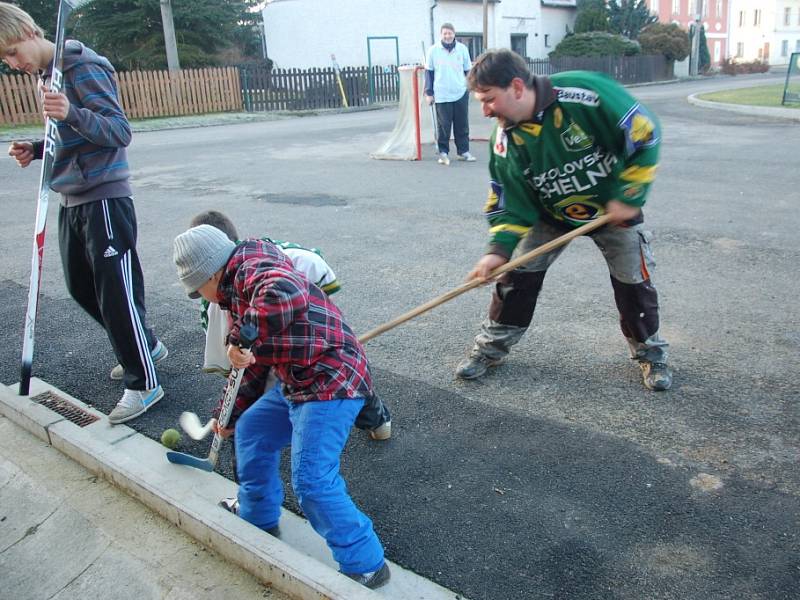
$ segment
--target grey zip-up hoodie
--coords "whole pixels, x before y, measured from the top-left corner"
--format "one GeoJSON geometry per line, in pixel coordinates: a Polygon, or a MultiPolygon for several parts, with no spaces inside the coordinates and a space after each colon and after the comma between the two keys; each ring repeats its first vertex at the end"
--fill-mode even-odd
{"type": "MultiPolygon", "coordinates": [[[[71,104],[66,120],[57,122],[57,140],[51,188],[62,194],[61,204],[68,207],[109,198],[132,196],[126,146],[131,142],[131,130],[125,114],[119,103],[116,83],[113,77],[114,69],[108,60],[76,40],[68,40],[65,45],[63,63],[63,91],[71,104]]],[[[42,83],[48,86],[53,67],[52,62],[41,75],[42,83]]],[[[44,140],[34,143],[34,156],[43,157],[44,140]]]]}

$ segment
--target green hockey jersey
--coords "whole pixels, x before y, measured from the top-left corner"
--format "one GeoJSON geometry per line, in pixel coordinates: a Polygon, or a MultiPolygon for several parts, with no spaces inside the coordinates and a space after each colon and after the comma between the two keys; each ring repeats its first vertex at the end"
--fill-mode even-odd
{"type": "Polygon", "coordinates": [[[532,119],[504,129],[498,125],[490,138],[490,190],[484,211],[489,221],[491,238],[489,252],[509,257],[522,237],[543,218],[575,228],[604,214],[607,201],[616,200],[635,206],[642,206],[655,175],[661,133],[657,119],[613,79],[599,73],[574,71],[555,74],[549,78],[539,77],[535,80],[536,102],[532,119]]]}

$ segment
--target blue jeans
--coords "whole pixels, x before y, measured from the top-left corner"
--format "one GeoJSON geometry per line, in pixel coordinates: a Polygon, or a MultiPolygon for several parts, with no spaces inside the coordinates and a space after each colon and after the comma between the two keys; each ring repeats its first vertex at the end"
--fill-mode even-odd
{"type": "Polygon", "coordinates": [[[349,495],[344,481],[340,474],[340,456],[356,417],[364,403],[363,399],[352,399],[293,403],[284,398],[279,384],[268,391],[243,413],[236,423],[235,438],[239,484],[239,516],[264,530],[278,525],[284,492],[279,472],[280,452],[286,445],[291,444],[292,485],[301,507],[314,530],[325,539],[343,573],[365,573],[378,569],[384,562],[383,548],[374,531],[371,520],[356,507],[349,495]]]}

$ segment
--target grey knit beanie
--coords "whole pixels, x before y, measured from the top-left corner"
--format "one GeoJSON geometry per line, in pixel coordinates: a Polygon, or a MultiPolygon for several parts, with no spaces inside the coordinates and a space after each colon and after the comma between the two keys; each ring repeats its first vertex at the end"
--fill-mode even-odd
{"type": "Polygon", "coordinates": [[[174,241],[174,252],[173,257],[177,270],[179,279],[186,289],[190,298],[197,298],[201,295],[196,291],[204,284],[218,271],[224,267],[235,249],[235,244],[220,230],[212,226],[203,224],[192,228],[177,236],[174,241]]]}

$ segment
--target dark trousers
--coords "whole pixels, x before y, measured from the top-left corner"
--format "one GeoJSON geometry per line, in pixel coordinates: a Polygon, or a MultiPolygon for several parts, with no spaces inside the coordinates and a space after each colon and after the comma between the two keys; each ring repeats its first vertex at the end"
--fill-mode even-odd
{"type": "Polygon", "coordinates": [[[461,99],[454,102],[439,102],[435,104],[438,124],[437,133],[437,144],[439,153],[449,153],[449,142],[452,131],[456,146],[457,154],[461,155],[469,151],[469,129],[468,114],[469,92],[465,92],[461,99]]]}
{"type": "MultiPolygon", "coordinates": [[[[631,358],[653,362],[667,362],[668,344],[660,335],[658,295],[650,276],[656,265],[650,244],[652,236],[641,221],[627,226],[604,226],[589,235],[602,252],[608,265],[622,332],[628,344],[631,358]]],[[[564,251],[565,246],[561,246],[502,276],[496,285],[488,315],[475,339],[474,352],[494,360],[502,359],[521,338],[531,324],[537,301],[547,270],[564,251]]],[[[518,256],[558,238],[566,230],[541,220],[522,240],[516,249],[514,256],[518,256]]]]}
{"type": "Polygon", "coordinates": [[[365,402],[355,421],[355,426],[360,429],[365,430],[373,430],[391,420],[391,416],[388,408],[377,395],[373,393],[365,398],[365,402]]]}
{"type": "Polygon", "coordinates": [[[104,328],[119,362],[125,370],[125,388],[136,390],[152,389],[159,385],[150,352],[157,342],[151,330],[147,328],[143,277],[136,248],[137,226],[132,198],[113,198],[71,207],[59,207],[59,244],[67,289],[80,306],[104,328]]]}

